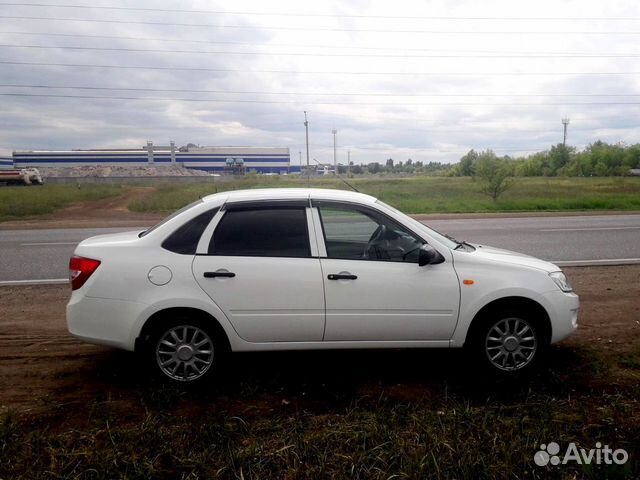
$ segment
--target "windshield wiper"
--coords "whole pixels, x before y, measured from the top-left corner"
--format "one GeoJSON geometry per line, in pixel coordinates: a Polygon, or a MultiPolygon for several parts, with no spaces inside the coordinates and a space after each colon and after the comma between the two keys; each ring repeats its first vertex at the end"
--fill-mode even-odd
{"type": "Polygon", "coordinates": [[[456,249],[460,247],[464,242],[461,242],[456,239],[452,236],[448,234],[442,233],[441,235],[457,244],[458,245],[454,248],[456,249]]]}
{"type": "Polygon", "coordinates": [[[458,244],[454,249],[454,250],[458,250],[460,247],[464,247],[465,248],[470,249],[473,251],[475,251],[476,247],[465,241],[461,241],[463,242],[458,242],[458,244]]]}

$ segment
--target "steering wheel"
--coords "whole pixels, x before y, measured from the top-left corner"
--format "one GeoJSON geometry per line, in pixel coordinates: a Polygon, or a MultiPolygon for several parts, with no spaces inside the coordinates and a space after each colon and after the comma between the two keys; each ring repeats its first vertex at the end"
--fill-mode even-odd
{"type": "Polygon", "coordinates": [[[370,251],[384,240],[387,234],[387,229],[386,225],[380,224],[376,229],[371,236],[363,252],[362,257],[364,259],[370,258],[370,251]]]}

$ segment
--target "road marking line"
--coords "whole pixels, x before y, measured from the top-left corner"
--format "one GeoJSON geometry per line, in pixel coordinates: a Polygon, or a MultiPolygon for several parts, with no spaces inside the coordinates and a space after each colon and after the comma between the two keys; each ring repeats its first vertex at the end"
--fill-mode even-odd
{"type": "Polygon", "coordinates": [[[24,246],[42,246],[63,245],[76,245],[80,242],[44,242],[40,243],[22,243],[19,245],[24,246]]]}
{"type": "Polygon", "coordinates": [[[563,232],[582,231],[615,230],[635,230],[640,229],[640,226],[627,226],[625,227],[595,227],[573,228],[561,228],[541,229],[538,231],[543,232],[563,232]]]}
{"type": "Polygon", "coordinates": [[[69,283],[69,278],[61,278],[59,279],[40,279],[22,280],[18,280],[0,281],[0,286],[10,286],[29,285],[52,284],[62,284],[69,283]]]}

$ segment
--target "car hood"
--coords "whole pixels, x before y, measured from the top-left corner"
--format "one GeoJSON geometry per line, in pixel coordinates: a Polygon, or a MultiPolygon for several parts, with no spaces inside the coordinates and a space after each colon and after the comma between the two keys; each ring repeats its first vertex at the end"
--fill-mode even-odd
{"type": "Polygon", "coordinates": [[[560,271],[560,268],[553,263],[524,254],[507,250],[484,245],[472,244],[475,249],[476,250],[470,254],[487,260],[534,268],[548,272],[560,271]]]}
{"type": "Polygon", "coordinates": [[[116,244],[127,243],[138,240],[141,230],[134,231],[130,231],[111,234],[106,234],[94,236],[84,240],[78,245],[79,247],[96,246],[100,246],[116,244]]]}

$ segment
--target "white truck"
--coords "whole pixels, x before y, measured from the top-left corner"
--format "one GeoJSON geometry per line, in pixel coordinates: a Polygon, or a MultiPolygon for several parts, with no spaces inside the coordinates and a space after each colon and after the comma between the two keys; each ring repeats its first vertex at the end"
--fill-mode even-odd
{"type": "Polygon", "coordinates": [[[0,185],[43,185],[44,181],[38,169],[34,168],[24,168],[20,169],[14,169],[0,170],[0,185]]]}

